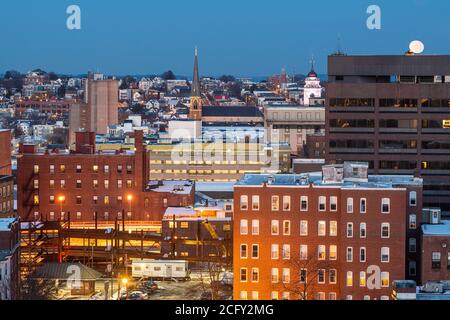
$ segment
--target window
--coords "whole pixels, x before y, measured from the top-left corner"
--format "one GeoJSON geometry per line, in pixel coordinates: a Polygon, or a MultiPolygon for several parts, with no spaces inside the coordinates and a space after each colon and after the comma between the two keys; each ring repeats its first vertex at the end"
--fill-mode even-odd
{"type": "Polygon", "coordinates": [[[329,283],[332,284],[336,284],[337,282],[337,270],[335,269],[330,269],[329,272],[329,283]]]}
{"type": "Polygon", "coordinates": [[[390,199],[388,198],[383,198],[382,201],[381,206],[381,210],[383,214],[389,214],[390,212],[390,199]]]}
{"type": "Polygon", "coordinates": [[[284,244],[282,248],[282,259],[285,260],[290,260],[290,255],[291,249],[289,244],[284,244]]]}
{"type": "Polygon", "coordinates": [[[279,296],[278,292],[274,291],[275,292],[271,292],[271,300],[279,300],[279,296]]]}
{"type": "Polygon", "coordinates": [[[352,287],[353,285],[353,272],[349,271],[347,272],[346,283],[347,287],[352,287]]]}
{"type": "Polygon", "coordinates": [[[98,184],[99,186],[98,181],[98,180],[93,180],[93,188],[98,188],[98,184]]]}
{"type": "Polygon", "coordinates": [[[287,221],[283,221],[283,235],[288,236],[291,234],[291,224],[289,220],[285,220],[287,221]]]}
{"type": "Polygon", "coordinates": [[[300,245],[300,260],[308,260],[308,245],[300,245]]]}
{"type": "Polygon", "coordinates": [[[382,272],[381,275],[381,286],[384,287],[389,287],[389,272],[382,272]]]}
{"type": "Polygon", "coordinates": [[[248,298],[248,296],[247,291],[241,291],[240,294],[240,299],[243,300],[247,300],[248,298]]]}
{"type": "Polygon", "coordinates": [[[353,223],[347,223],[347,238],[353,238],[353,223]]]}
{"type": "Polygon", "coordinates": [[[126,169],[127,167],[127,174],[132,174],[132,165],[127,165],[126,169]]]}
{"type": "Polygon", "coordinates": [[[307,269],[302,268],[300,271],[299,282],[302,283],[306,283],[307,281],[307,269]]]}
{"type": "Polygon", "coordinates": [[[132,188],[133,187],[133,183],[132,180],[126,180],[126,184],[127,188],[132,188]]]}
{"type": "Polygon", "coordinates": [[[409,202],[410,206],[416,206],[417,204],[417,192],[415,191],[411,191],[409,195],[409,202]]]}
{"type": "Polygon", "coordinates": [[[326,236],[326,221],[319,221],[318,224],[318,236],[326,236]]]}
{"type": "Polygon", "coordinates": [[[271,231],[272,235],[279,235],[279,221],[277,220],[272,220],[271,227],[271,231]]]}
{"type": "Polygon", "coordinates": [[[318,272],[318,284],[324,284],[325,282],[325,270],[323,269],[319,269],[318,272]]]}
{"type": "Polygon", "coordinates": [[[448,252],[447,257],[447,269],[450,269],[450,252],[448,252]]]}
{"type": "Polygon", "coordinates": [[[351,247],[347,247],[346,254],[346,258],[347,262],[352,262],[353,260],[353,248],[351,247]]]}
{"type": "Polygon", "coordinates": [[[94,173],[98,173],[99,169],[98,165],[93,165],[93,171],[94,173]]]}
{"type": "Polygon", "coordinates": [[[290,211],[291,209],[291,197],[289,196],[283,196],[283,211],[290,211]]]}
{"type": "Polygon", "coordinates": [[[432,269],[440,269],[441,267],[441,253],[439,252],[432,252],[432,269]]]}
{"type": "Polygon", "coordinates": [[[417,216],[414,214],[410,214],[409,217],[409,229],[415,230],[417,227],[417,216]]]}
{"type": "Polygon", "coordinates": [[[240,207],[242,211],[244,211],[248,210],[248,196],[246,195],[242,195],[240,198],[240,207]]]}
{"type": "Polygon", "coordinates": [[[322,301],[326,299],[325,297],[326,297],[325,293],[323,292],[318,292],[317,296],[317,300],[322,301]]]}
{"type": "MultiPolygon", "coordinates": [[[[49,172],[50,174],[54,174],[55,172],[55,167],[54,165],[50,165],[49,168],[49,172]]],[[[36,166],[35,164],[35,171],[33,172],[38,173],[39,173],[39,166],[36,166]],[[37,171],[36,169],[37,167],[37,171]]]]}
{"type": "Polygon", "coordinates": [[[353,198],[347,198],[347,213],[353,213],[353,198]]]}
{"type": "Polygon", "coordinates": [[[81,220],[82,216],[82,213],[81,212],[77,212],[76,215],[77,220],[81,220]]]}
{"type": "Polygon", "coordinates": [[[303,220],[301,221],[300,222],[300,236],[307,236],[308,234],[308,221],[304,220],[303,220]]]}
{"type": "Polygon", "coordinates": [[[303,211],[308,211],[308,197],[306,196],[301,196],[300,205],[300,210],[303,211]]]}
{"type": "Polygon", "coordinates": [[[76,173],[78,173],[78,174],[82,172],[82,166],[80,165],[76,165],[76,173]]]}
{"type": "Polygon", "coordinates": [[[259,220],[252,220],[252,235],[259,235],[259,220]]]}
{"type": "Polygon", "coordinates": [[[259,268],[252,268],[251,280],[254,284],[255,283],[259,282],[259,268]]]}
{"type": "Polygon", "coordinates": [[[410,261],[409,264],[409,276],[416,276],[417,274],[417,265],[416,261],[410,261]]]}
{"type": "Polygon", "coordinates": [[[318,260],[326,260],[326,246],[324,245],[319,245],[318,248],[318,260]]]}
{"type": "Polygon", "coordinates": [[[361,247],[360,250],[359,258],[360,262],[366,262],[366,249],[365,247],[361,247]]]}
{"type": "Polygon", "coordinates": [[[337,300],[337,294],[334,292],[330,292],[328,296],[329,296],[329,300],[333,300],[331,301],[337,300]]]}
{"type": "Polygon", "coordinates": [[[61,189],[64,189],[66,185],[66,184],[65,180],[61,180],[60,183],[61,189]]]}
{"type": "Polygon", "coordinates": [[[417,242],[416,238],[409,238],[409,252],[411,253],[415,253],[417,250],[417,242]]]}
{"type": "Polygon", "coordinates": [[[95,206],[98,202],[98,196],[93,196],[93,203],[95,206]]]}
{"type": "Polygon", "coordinates": [[[49,199],[50,197],[49,202],[51,204],[55,204],[55,196],[50,196],[49,199]]]}
{"type": "Polygon", "coordinates": [[[109,180],[104,180],[104,187],[107,191],[109,188],[109,180]]]}
{"type": "Polygon", "coordinates": [[[118,165],[117,168],[117,173],[121,174],[123,171],[123,166],[122,165],[118,165]]]}
{"type": "Polygon", "coordinates": [[[123,187],[123,181],[121,180],[117,180],[117,188],[120,189],[123,187]]]}
{"type": "Polygon", "coordinates": [[[338,201],[336,196],[332,196],[331,198],[330,196],[330,211],[334,212],[337,211],[337,201],[338,201]]]}
{"type": "Polygon", "coordinates": [[[279,272],[278,268],[272,268],[271,273],[271,282],[274,283],[278,283],[279,281],[279,272]]]}
{"type": "Polygon", "coordinates": [[[35,205],[39,205],[39,195],[34,195],[33,198],[33,204],[35,205]]]}
{"type": "Polygon", "coordinates": [[[384,263],[389,263],[390,259],[390,248],[388,247],[382,247],[381,250],[381,262],[384,263]]]}
{"type": "Polygon", "coordinates": [[[337,236],[337,221],[330,221],[330,236],[335,237],[337,236]]]}
{"type": "Polygon", "coordinates": [[[319,211],[325,211],[326,209],[326,197],[324,196],[320,196],[319,199],[319,211]]]}
{"type": "Polygon", "coordinates": [[[279,245],[277,244],[272,244],[271,249],[271,259],[274,260],[278,260],[279,258],[279,245]]]}
{"type": "Polygon", "coordinates": [[[110,200],[109,196],[105,196],[104,199],[104,203],[105,205],[109,205],[110,204],[110,200]]]}
{"type": "Polygon", "coordinates": [[[65,173],[66,170],[66,166],[64,165],[60,165],[60,173],[65,173]]]}
{"type": "Polygon", "coordinates": [[[247,235],[248,233],[248,220],[241,220],[240,225],[240,229],[241,235],[247,235]]]}
{"type": "Polygon", "coordinates": [[[109,173],[110,169],[109,170],[109,165],[104,165],[104,173],[107,173],[105,174],[109,173]]]}
{"type": "Polygon", "coordinates": [[[282,295],[282,300],[289,300],[290,298],[290,292],[283,292],[282,295]]]}
{"type": "Polygon", "coordinates": [[[385,239],[390,238],[390,224],[388,223],[382,223],[381,228],[381,237],[385,239]]]}
{"type": "Polygon", "coordinates": [[[247,259],[248,255],[247,249],[248,251],[248,246],[245,244],[241,244],[240,249],[240,258],[243,259],[247,259]]]}
{"type": "Polygon", "coordinates": [[[363,300],[371,300],[371,297],[369,295],[365,295],[363,298],[363,300]]]}
{"type": "Polygon", "coordinates": [[[252,195],[252,210],[255,211],[259,211],[260,205],[260,197],[258,195],[254,195],[253,197],[252,195]]]}
{"type": "Polygon", "coordinates": [[[259,257],[259,245],[255,244],[253,244],[252,247],[252,259],[258,259],[259,257]]]}
{"type": "Polygon", "coordinates": [[[283,268],[282,273],[282,283],[286,284],[290,283],[290,269],[288,268],[283,268]]]}
{"type": "Polygon", "coordinates": [[[243,282],[247,282],[247,269],[245,268],[241,268],[240,271],[240,281],[243,282]]]}
{"type": "Polygon", "coordinates": [[[367,234],[367,227],[366,223],[360,223],[360,238],[366,238],[367,234]]]}
{"type": "Polygon", "coordinates": [[[76,199],[76,203],[77,205],[81,205],[82,203],[82,197],[81,196],[77,196],[76,199]]]}
{"type": "Polygon", "coordinates": [[[360,213],[362,214],[366,213],[367,207],[367,200],[365,198],[361,198],[360,201],[360,213]]]}
{"type": "Polygon", "coordinates": [[[279,196],[272,196],[271,201],[272,211],[279,211],[279,196]]]}
{"type": "Polygon", "coordinates": [[[329,250],[329,259],[332,260],[337,260],[337,246],[335,245],[330,245],[329,250]]]}
{"type": "Polygon", "coordinates": [[[366,285],[366,272],[362,271],[360,273],[360,279],[359,283],[360,287],[365,287],[366,285]]]}

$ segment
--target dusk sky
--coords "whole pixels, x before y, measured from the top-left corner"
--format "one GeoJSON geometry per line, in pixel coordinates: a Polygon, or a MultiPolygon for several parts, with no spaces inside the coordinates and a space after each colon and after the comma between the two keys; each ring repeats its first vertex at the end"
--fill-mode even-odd
{"type": "Polygon", "coordinates": [[[180,75],[191,76],[194,47],[199,46],[201,75],[265,76],[280,72],[283,66],[290,73],[307,73],[312,53],[316,59],[316,68],[319,73],[326,73],[326,56],[337,49],[338,35],[342,38],[342,50],[349,54],[401,54],[406,51],[411,40],[420,39],[425,43],[427,54],[450,54],[450,48],[450,1],[438,0],[347,0],[343,1],[329,0],[306,1],[302,0],[230,0],[224,1],[202,0],[173,0],[169,1],[137,0],[118,1],[90,0],[3,0],[0,12],[0,36],[2,40],[2,48],[0,52],[0,73],[12,69],[24,72],[37,68],[60,73],[78,74],[93,70],[115,75],[136,74],[159,74],[169,69],[180,75]],[[73,3],[81,7],[82,30],[67,30],[66,25],[66,8],[73,3]],[[366,10],[370,4],[378,4],[382,10],[382,30],[368,30],[366,26],[367,15],[366,10]]]}

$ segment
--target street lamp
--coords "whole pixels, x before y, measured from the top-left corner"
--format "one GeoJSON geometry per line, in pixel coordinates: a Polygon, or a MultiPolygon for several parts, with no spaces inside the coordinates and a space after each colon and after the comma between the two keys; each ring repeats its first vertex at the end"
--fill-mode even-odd
{"type": "Polygon", "coordinates": [[[60,195],[59,197],[58,195],[58,201],[60,204],[60,213],[62,216],[63,212],[63,204],[64,204],[66,199],[64,195],[60,195]]]}

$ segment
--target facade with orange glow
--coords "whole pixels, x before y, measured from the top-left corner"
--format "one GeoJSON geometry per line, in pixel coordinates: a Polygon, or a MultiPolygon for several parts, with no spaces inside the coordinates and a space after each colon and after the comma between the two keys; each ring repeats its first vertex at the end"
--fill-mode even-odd
{"type": "Polygon", "coordinates": [[[267,300],[278,299],[337,300],[390,299],[392,281],[410,278],[406,267],[414,260],[417,269],[418,258],[409,254],[406,247],[410,215],[421,211],[422,180],[404,175],[393,180],[391,176],[367,176],[367,164],[351,163],[344,166],[325,166],[323,174],[283,175],[246,175],[235,187],[233,240],[234,300],[267,300]]]}
{"type": "Polygon", "coordinates": [[[34,220],[53,221],[70,219],[74,223],[92,223],[96,221],[101,224],[112,224],[116,219],[130,222],[154,222],[160,225],[165,209],[170,206],[184,206],[193,205],[194,199],[194,188],[193,183],[188,181],[173,182],[169,184],[149,181],[148,172],[148,153],[145,149],[142,131],[135,131],[135,152],[118,153],[96,152],[95,147],[95,133],[78,133],[76,139],[76,150],[72,153],[39,153],[35,146],[21,146],[21,154],[18,158],[18,173],[17,177],[18,193],[18,212],[21,218],[26,221],[34,220]]]}

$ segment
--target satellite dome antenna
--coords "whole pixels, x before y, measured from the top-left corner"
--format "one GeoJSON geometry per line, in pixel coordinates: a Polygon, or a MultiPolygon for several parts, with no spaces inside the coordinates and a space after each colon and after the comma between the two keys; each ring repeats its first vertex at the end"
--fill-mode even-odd
{"type": "Polygon", "coordinates": [[[424,53],[425,48],[424,44],[420,41],[419,40],[415,40],[411,42],[409,46],[409,51],[407,52],[413,55],[418,54],[424,53]]]}

